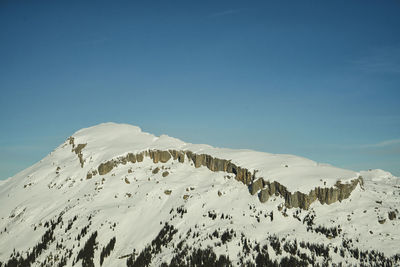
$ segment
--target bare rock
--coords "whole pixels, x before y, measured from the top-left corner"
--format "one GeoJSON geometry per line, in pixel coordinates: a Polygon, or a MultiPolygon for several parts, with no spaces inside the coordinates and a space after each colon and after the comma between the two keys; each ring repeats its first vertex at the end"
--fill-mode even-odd
{"type": "Polygon", "coordinates": [[[113,169],[114,165],[114,161],[112,160],[107,162],[106,162],[99,165],[98,169],[98,173],[101,175],[107,174],[108,173],[113,169]]]}
{"type": "Polygon", "coordinates": [[[255,181],[253,181],[250,187],[250,191],[252,195],[255,195],[258,191],[264,187],[264,180],[261,178],[260,178],[255,181]]]}
{"type": "Polygon", "coordinates": [[[78,144],[75,148],[73,145],[72,152],[75,152],[78,156],[82,169],[84,164],[84,163],[82,151],[83,148],[86,147],[87,144],[86,143],[84,144],[78,144]]]}
{"type": "Polygon", "coordinates": [[[127,158],[126,156],[127,160],[128,161],[132,163],[136,163],[136,155],[135,155],[132,153],[128,153],[127,158]]]}
{"type": "Polygon", "coordinates": [[[265,203],[267,200],[268,202],[269,197],[269,194],[268,189],[263,189],[260,191],[259,198],[260,202],[265,203]]]}

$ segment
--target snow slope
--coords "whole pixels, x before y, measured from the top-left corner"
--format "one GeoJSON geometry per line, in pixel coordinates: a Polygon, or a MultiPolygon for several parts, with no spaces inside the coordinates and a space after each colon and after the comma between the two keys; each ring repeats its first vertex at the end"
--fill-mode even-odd
{"type": "Polygon", "coordinates": [[[270,258],[278,261],[293,254],[287,244],[295,244],[298,260],[302,253],[309,258],[308,262],[332,264],[388,263],[395,264],[399,253],[400,235],[399,221],[400,187],[399,179],[381,170],[355,172],[338,168],[292,155],[281,155],[245,150],[237,150],[192,144],[164,135],[157,137],[131,125],[106,123],[78,131],[72,136],[75,148],[79,144],[87,144],[80,150],[83,166],[69,138],[41,161],[0,184],[0,262],[11,264],[9,260],[28,256],[37,244],[43,243],[41,250],[34,258],[33,266],[72,266],[76,261],[78,265],[89,266],[79,255],[92,234],[96,232],[92,258],[94,265],[100,266],[101,252],[114,236],[116,240],[115,246],[104,260],[103,266],[127,266],[127,260],[138,256],[142,250],[154,240],[167,223],[177,230],[170,240],[162,245],[160,250],[154,250],[149,265],[157,266],[164,262],[168,265],[179,252],[177,248],[179,243],[189,246],[189,254],[197,248],[205,249],[209,245],[216,255],[226,255],[233,265],[240,266],[248,262],[255,262],[261,252],[257,247],[267,245],[266,250],[270,258]],[[272,197],[265,203],[261,203],[256,196],[250,195],[247,186],[235,180],[233,175],[225,172],[213,172],[203,166],[196,169],[188,159],[181,163],[175,160],[155,163],[146,156],[142,162],[120,164],[104,175],[95,175],[87,180],[87,174],[97,169],[100,164],[130,153],[138,153],[148,150],[166,150],[170,149],[205,154],[228,160],[252,171],[257,170],[256,176],[272,182],[277,181],[293,192],[298,191],[307,193],[316,187],[333,187],[338,180],[345,182],[362,176],[365,184],[356,188],[348,199],[327,206],[314,201],[309,210],[285,209],[281,196],[272,197]],[[362,259],[361,250],[367,254],[372,252],[383,256],[375,261],[362,259]],[[231,237],[223,242],[222,235],[225,231],[232,232],[231,237]],[[51,232],[51,238],[44,244],[44,234],[51,232]],[[324,246],[318,250],[306,243],[324,246]],[[276,238],[279,242],[281,250],[277,249],[276,238]],[[320,250],[329,252],[324,255],[320,250]]]}
{"type": "Polygon", "coordinates": [[[105,123],[97,126],[81,130],[74,134],[76,144],[82,144],[87,143],[87,147],[85,147],[85,157],[91,157],[91,162],[98,164],[104,161],[121,156],[129,152],[135,153],[151,149],[165,150],[172,149],[185,151],[188,150],[198,154],[207,154],[218,158],[227,159],[240,166],[245,166],[250,170],[258,170],[258,176],[262,177],[285,184],[290,191],[300,191],[307,192],[321,184],[320,178],[324,179],[326,186],[333,186],[339,178],[343,181],[354,179],[358,177],[359,173],[330,166],[326,164],[321,165],[311,160],[304,158],[291,155],[286,155],[272,154],[247,150],[239,150],[216,148],[206,145],[201,145],[186,143],[180,140],[164,135],[157,137],[147,133],[143,133],[139,127],[129,125],[109,123],[105,123]],[[293,177],[293,173],[296,173],[296,177],[293,177]]]}

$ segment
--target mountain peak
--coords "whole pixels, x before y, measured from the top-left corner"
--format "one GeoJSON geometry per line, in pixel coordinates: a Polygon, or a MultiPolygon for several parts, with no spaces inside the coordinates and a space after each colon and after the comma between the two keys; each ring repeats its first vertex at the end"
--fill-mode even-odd
{"type": "Polygon", "coordinates": [[[117,138],[122,136],[131,135],[131,136],[136,135],[142,133],[142,131],[140,127],[128,124],[123,124],[111,122],[106,122],[108,123],[102,123],[86,128],[81,129],[74,133],[72,136],[78,137],[83,136],[91,136],[100,138],[103,137],[110,137],[117,138]]]}

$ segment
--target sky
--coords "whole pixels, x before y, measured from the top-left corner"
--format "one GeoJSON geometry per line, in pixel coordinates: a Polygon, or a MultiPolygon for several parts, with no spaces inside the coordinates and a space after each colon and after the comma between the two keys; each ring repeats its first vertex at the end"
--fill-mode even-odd
{"type": "Polygon", "coordinates": [[[144,131],[158,135],[165,134],[193,143],[204,143],[219,147],[244,148],[273,153],[293,154],[356,171],[379,168],[400,175],[400,1],[177,1],[22,1],[0,0],[0,179],[5,179],[39,161],[79,129],[110,121],[137,125],[144,131]]]}

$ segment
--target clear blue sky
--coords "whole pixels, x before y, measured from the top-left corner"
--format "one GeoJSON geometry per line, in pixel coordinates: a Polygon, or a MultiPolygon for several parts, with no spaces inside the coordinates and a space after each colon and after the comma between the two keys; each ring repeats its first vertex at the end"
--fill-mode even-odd
{"type": "Polygon", "coordinates": [[[375,168],[382,168],[400,176],[400,1],[147,1],[22,1],[1,0],[0,8],[0,180],[9,177],[40,160],[78,129],[109,121],[138,125],[145,131],[159,135],[164,133],[194,143],[207,143],[218,147],[248,148],[267,152],[296,154],[318,161],[356,170],[375,168]]]}

